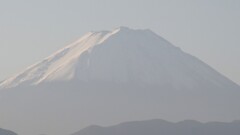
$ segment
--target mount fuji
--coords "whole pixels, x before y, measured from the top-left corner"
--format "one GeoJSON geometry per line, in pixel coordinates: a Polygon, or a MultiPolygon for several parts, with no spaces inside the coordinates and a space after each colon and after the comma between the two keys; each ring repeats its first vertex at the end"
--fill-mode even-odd
{"type": "Polygon", "coordinates": [[[240,119],[240,87],[236,84],[197,58],[186,53],[150,30],[136,30],[125,27],[121,27],[111,31],[89,32],[75,42],[63,48],[41,61],[29,67],[22,72],[12,77],[1,82],[0,87],[0,127],[11,129],[23,135],[43,134],[45,133],[55,135],[66,135],[92,124],[105,125],[111,125],[119,122],[158,118],[175,121],[187,119],[192,119],[202,121],[229,121],[240,119]]]}

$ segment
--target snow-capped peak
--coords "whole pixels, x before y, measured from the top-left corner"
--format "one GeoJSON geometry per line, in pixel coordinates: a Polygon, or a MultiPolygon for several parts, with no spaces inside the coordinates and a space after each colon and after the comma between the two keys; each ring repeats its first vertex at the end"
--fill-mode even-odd
{"type": "Polygon", "coordinates": [[[162,85],[171,84],[171,87],[177,88],[184,87],[195,87],[202,84],[210,83],[210,82],[220,86],[231,82],[202,62],[195,58],[183,52],[178,48],[173,45],[150,30],[136,30],[125,27],[120,27],[111,31],[89,32],[75,42],[61,49],[38,63],[31,66],[24,71],[4,81],[0,84],[0,88],[9,88],[21,85],[35,85],[48,82],[66,81],[75,80],[82,82],[98,82],[131,83],[131,82],[138,83],[142,83],[158,85],[162,85]]]}

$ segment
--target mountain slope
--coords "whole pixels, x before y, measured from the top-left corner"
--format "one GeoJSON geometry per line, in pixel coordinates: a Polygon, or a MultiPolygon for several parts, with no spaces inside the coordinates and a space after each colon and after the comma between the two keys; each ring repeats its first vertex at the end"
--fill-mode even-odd
{"type": "Polygon", "coordinates": [[[162,118],[168,120],[175,121],[187,119],[193,119],[201,121],[231,121],[236,119],[240,119],[240,87],[198,59],[184,52],[156,34],[149,30],[136,30],[123,27],[110,31],[92,32],[88,33],[73,44],[67,46],[41,61],[31,66],[22,72],[8,79],[1,83],[0,98],[0,126],[9,129],[13,129],[21,135],[27,135],[40,134],[44,133],[54,135],[65,135],[92,124],[107,125],[112,125],[120,122],[136,120],[162,118]]]}
{"type": "Polygon", "coordinates": [[[0,135],[17,135],[17,134],[9,130],[3,129],[0,128],[0,135]]]}
{"type": "Polygon", "coordinates": [[[79,131],[71,135],[204,135],[239,135],[240,133],[240,124],[239,122],[235,122],[227,123],[219,122],[199,123],[201,122],[186,120],[188,121],[182,121],[177,123],[173,123],[161,120],[151,120],[147,121],[140,121],[123,123],[118,125],[108,127],[92,126],[86,128],[79,131]]]}

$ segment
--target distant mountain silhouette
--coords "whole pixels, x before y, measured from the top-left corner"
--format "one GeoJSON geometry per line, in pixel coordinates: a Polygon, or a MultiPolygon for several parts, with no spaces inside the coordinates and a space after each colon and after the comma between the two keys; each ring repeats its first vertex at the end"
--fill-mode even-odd
{"type": "Polygon", "coordinates": [[[77,132],[71,135],[240,135],[240,123],[239,121],[235,121],[230,123],[216,122],[202,123],[197,121],[189,120],[183,121],[176,123],[169,122],[162,120],[157,119],[155,120],[139,121],[123,123],[118,125],[108,127],[104,127],[93,125],[95,126],[90,126],[77,132]]]}
{"type": "Polygon", "coordinates": [[[0,135],[18,135],[12,131],[4,129],[1,129],[0,127],[0,135]]]}

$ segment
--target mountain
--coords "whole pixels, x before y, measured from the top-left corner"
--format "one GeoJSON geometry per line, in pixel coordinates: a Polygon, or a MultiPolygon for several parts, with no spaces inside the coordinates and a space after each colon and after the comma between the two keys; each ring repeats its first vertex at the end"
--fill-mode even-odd
{"type": "Polygon", "coordinates": [[[17,134],[9,130],[1,129],[0,127],[0,135],[17,135],[17,134]]]}
{"type": "Polygon", "coordinates": [[[45,134],[58,135],[65,135],[92,124],[105,125],[112,125],[120,122],[147,119],[163,118],[167,120],[176,121],[187,119],[193,119],[201,121],[229,121],[240,119],[240,87],[197,58],[184,52],[150,30],[137,30],[124,27],[120,27],[111,31],[90,32],[75,42],[67,46],[39,62],[31,66],[22,72],[10,78],[3,81],[0,85],[0,126],[6,128],[15,130],[21,135],[45,134]]]}
{"type": "Polygon", "coordinates": [[[78,80],[80,82],[90,82],[95,81],[102,82],[125,83],[144,83],[152,85],[157,85],[171,87],[174,89],[194,89],[202,87],[204,85],[209,89],[213,88],[222,89],[229,89],[229,87],[239,87],[231,81],[221,75],[199,60],[185,53],[165,40],[149,30],[132,30],[125,27],[121,27],[112,31],[90,32],[85,35],[73,44],[69,45],[53,54],[37,64],[31,66],[19,74],[8,79],[1,83],[1,88],[8,88],[25,85],[36,85],[49,82],[78,80]]]}
{"type": "Polygon", "coordinates": [[[188,120],[175,123],[168,122],[163,120],[155,120],[141,121],[129,122],[107,127],[95,126],[90,126],[77,132],[71,135],[204,135],[239,135],[240,133],[240,123],[238,122],[225,123],[223,122],[215,122],[201,123],[196,121],[188,120]]]}

